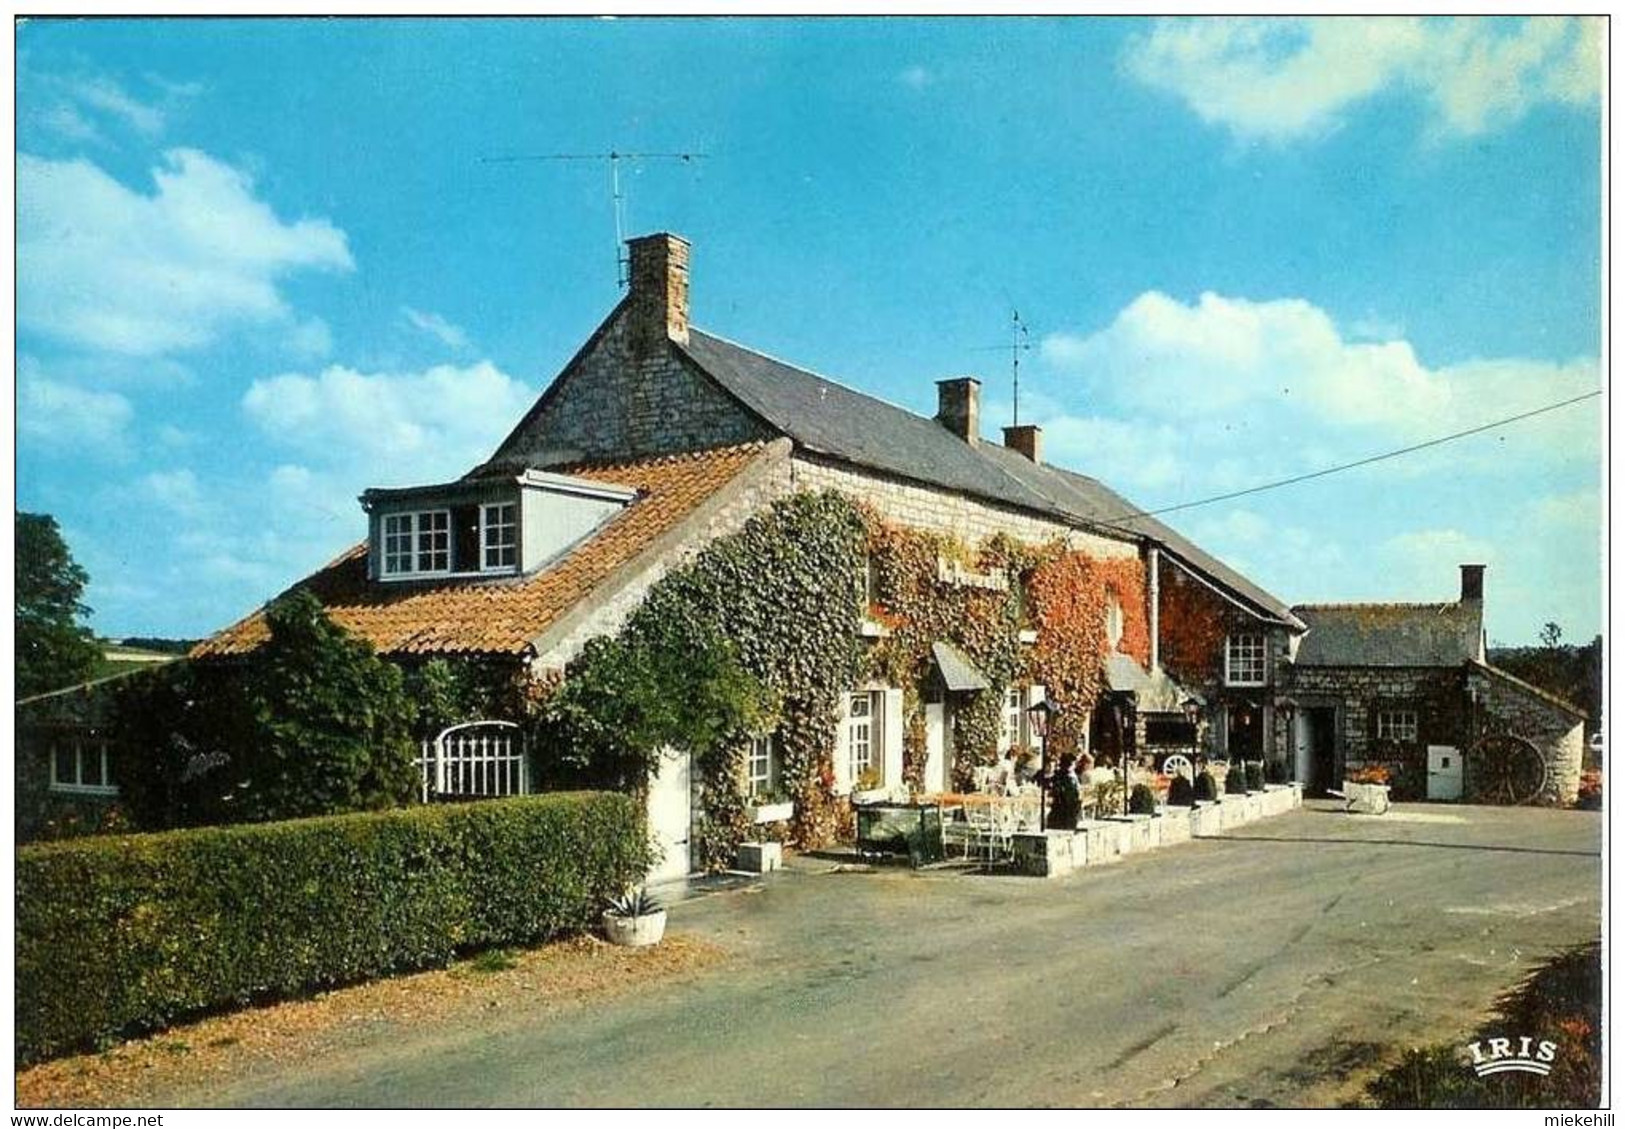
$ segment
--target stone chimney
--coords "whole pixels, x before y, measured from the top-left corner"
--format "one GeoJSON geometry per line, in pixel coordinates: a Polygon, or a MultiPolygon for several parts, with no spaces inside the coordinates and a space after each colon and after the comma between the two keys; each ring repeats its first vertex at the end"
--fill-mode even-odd
{"type": "Polygon", "coordinates": [[[654,349],[668,339],[684,345],[689,341],[689,265],[690,245],[681,237],[667,233],[657,233],[628,240],[630,262],[629,279],[629,326],[632,349],[640,353],[654,349]]]}
{"type": "Polygon", "coordinates": [[[1461,588],[1460,601],[1465,602],[1477,602],[1482,603],[1484,590],[1484,575],[1487,567],[1482,564],[1462,564],[1460,568],[1461,576],[1461,588]]]}
{"type": "Polygon", "coordinates": [[[980,381],[972,376],[937,381],[939,403],[936,420],[950,431],[970,445],[975,446],[979,438],[979,401],[980,381]]]}
{"type": "Polygon", "coordinates": [[[1042,429],[1036,425],[1015,425],[1003,427],[1004,446],[1018,452],[1034,464],[1042,466],[1042,429]]]}

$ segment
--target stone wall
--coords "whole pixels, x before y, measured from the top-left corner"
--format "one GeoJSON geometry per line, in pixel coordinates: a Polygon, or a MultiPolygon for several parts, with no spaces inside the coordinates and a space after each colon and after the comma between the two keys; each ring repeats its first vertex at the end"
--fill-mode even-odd
{"type": "Polygon", "coordinates": [[[1483,709],[1485,732],[1499,731],[1528,739],[1541,751],[1547,762],[1547,783],[1544,798],[1549,803],[1572,804],[1577,796],[1584,751],[1583,716],[1565,709],[1507,675],[1492,668],[1474,667],[1467,674],[1468,684],[1476,690],[1483,709]]]}
{"type": "Polygon", "coordinates": [[[622,461],[643,456],[730,445],[771,438],[774,433],[680,356],[676,348],[664,339],[645,348],[634,348],[629,304],[613,312],[593,342],[559,377],[545,404],[498,450],[492,461],[520,461],[532,466],[552,466],[589,459],[622,461]]]}
{"type": "Polygon", "coordinates": [[[1136,539],[1112,538],[1083,531],[1010,507],[1002,507],[945,489],[928,486],[877,472],[863,471],[800,454],[794,460],[795,489],[817,491],[832,488],[871,505],[889,521],[912,528],[955,536],[973,544],[1000,533],[1026,543],[1041,544],[1062,538],[1072,548],[1100,559],[1126,559],[1140,555],[1136,539]]]}
{"type": "Polygon", "coordinates": [[[1392,776],[1396,799],[1420,799],[1426,796],[1426,746],[1449,745],[1465,750],[1470,743],[1470,715],[1460,668],[1353,667],[1294,667],[1291,672],[1291,692],[1299,708],[1335,706],[1338,712],[1337,757],[1344,770],[1377,764],[1388,769],[1392,776]],[[1379,710],[1411,710],[1417,713],[1418,731],[1415,742],[1379,741],[1376,730],[1379,710]]]}

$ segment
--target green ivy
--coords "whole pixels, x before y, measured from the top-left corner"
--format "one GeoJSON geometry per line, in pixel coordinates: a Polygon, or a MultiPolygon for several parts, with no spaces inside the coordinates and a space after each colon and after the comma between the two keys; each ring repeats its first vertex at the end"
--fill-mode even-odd
{"type": "Polygon", "coordinates": [[[791,495],[750,519],[740,531],[718,539],[656,584],[617,637],[593,640],[570,666],[544,711],[545,746],[555,749],[560,766],[596,780],[644,786],[657,751],[666,745],[690,751],[705,799],[692,839],[695,865],[713,867],[731,863],[736,846],[747,834],[744,758],[751,734],[773,729],[780,752],[785,789],[796,804],[795,836],[804,844],[824,843],[835,831],[837,814],[830,796],[832,742],[840,694],[856,682],[864,523],[854,504],[836,492],[791,495]]]}

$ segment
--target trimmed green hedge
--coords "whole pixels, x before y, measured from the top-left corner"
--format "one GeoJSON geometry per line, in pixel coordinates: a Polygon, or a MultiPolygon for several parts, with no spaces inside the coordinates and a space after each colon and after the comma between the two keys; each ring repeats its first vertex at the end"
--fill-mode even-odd
{"type": "Polygon", "coordinates": [[[400,971],[443,965],[459,950],[531,942],[587,928],[608,896],[640,880],[649,858],[641,812],[632,797],[611,793],[557,793],[513,799],[54,843],[19,848],[16,875],[16,1033],[19,1064],[166,1024],[213,1009],[288,996],[400,971]]]}

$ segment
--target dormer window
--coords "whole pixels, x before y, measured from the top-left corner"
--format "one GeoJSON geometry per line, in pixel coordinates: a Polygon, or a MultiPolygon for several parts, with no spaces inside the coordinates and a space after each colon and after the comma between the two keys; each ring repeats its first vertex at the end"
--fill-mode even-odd
{"type": "Polygon", "coordinates": [[[556,559],[635,499],[635,490],[596,481],[528,469],[516,475],[467,479],[433,486],[368,490],[362,497],[363,506],[372,516],[368,575],[381,581],[405,581],[447,577],[464,578],[531,572],[556,559]]]}
{"type": "Polygon", "coordinates": [[[445,573],[451,571],[450,542],[451,515],[449,510],[426,511],[388,514],[383,517],[383,574],[389,576],[406,576],[445,573]]]}
{"type": "Polygon", "coordinates": [[[518,540],[517,506],[514,502],[482,505],[481,518],[483,553],[482,567],[486,570],[510,571],[517,566],[518,540]]]}

